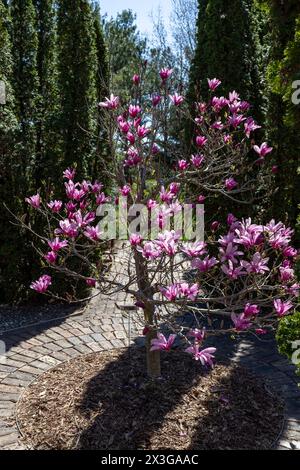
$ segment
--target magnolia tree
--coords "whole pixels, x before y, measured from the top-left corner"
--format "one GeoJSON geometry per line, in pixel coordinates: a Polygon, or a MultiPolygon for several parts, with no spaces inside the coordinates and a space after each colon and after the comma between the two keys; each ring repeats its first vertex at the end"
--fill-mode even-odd
{"type": "MultiPolygon", "coordinates": [[[[183,97],[172,89],[172,70],[164,69],[160,71],[161,85],[157,92],[150,96],[143,93],[143,78],[139,74],[133,77],[133,100],[125,105],[119,97],[112,95],[99,105],[106,110],[114,170],[109,170],[115,181],[114,189],[107,193],[104,181],[76,181],[76,170],[69,167],[64,173],[65,200],[46,200],[39,194],[27,198],[27,202],[47,219],[48,233],[38,234],[44,250],[39,248],[47,269],[82,280],[102,294],[111,295],[122,290],[133,297],[137,315],[143,319],[146,342],[147,367],[150,378],[160,376],[160,350],[170,351],[177,335],[186,343],[185,350],[203,365],[213,365],[215,348],[205,346],[206,338],[212,335],[249,332],[261,335],[274,328],[281,317],[292,313],[296,305],[300,287],[295,280],[293,266],[298,253],[291,245],[292,231],[280,222],[256,223],[249,218],[238,220],[232,213],[228,214],[226,224],[216,220],[208,227],[203,223],[205,199],[212,194],[218,193],[238,204],[252,201],[257,187],[263,182],[263,163],[272,149],[265,143],[255,145],[254,132],[259,127],[251,117],[247,116],[250,106],[234,91],[226,97],[216,95],[221,83],[218,79],[207,80],[211,95],[208,103],[196,103],[192,118],[183,97]],[[180,155],[176,136],[169,135],[170,121],[193,118],[195,133],[193,139],[194,155],[180,155]],[[110,254],[108,239],[127,239],[124,248],[130,255],[127,276],[113,275],[107,268],[106,257],[110,254]],[[198,327],[190,330],[179,324],[176,318],[186,312],[194,312],[198,327]],[[68,267],[68,259],[77,256],[89,271],[89,277],[68,267]],[[218,328],[214,329],[211,319],[215,315],[228,317],[230,322],[217,322],[218,328]],[[166,158],[166,148],[175,150],[171,159],[166,158]],[[99,253],[99,259],[95,259],[95,253],[99,253]]],[[[51,290],[52,278],[49,272],[31,284],[31,288],[40,293],[56,296],[51,290]]]]}

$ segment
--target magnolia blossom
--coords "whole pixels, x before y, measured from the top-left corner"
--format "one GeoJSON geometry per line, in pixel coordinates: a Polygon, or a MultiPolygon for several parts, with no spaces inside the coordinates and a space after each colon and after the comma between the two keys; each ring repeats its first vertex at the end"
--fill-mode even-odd
{"type": "Polygon", "coordinates": [[[259,156],[263,158],[268,154],[271,152],[272,152],[273,148],[272,147],[268,147],[268,145],[265,141],[264,143],[262,143],[260,147],[256,145],[255,144],[253,148],[256,153],[258,153],[259,156]]]}
{"type": "Polygon", "coordinates": [[[66,236],[70,237],[71,238],[76,238],[78,234],[78,227],[75,223],[71,222],[70,221],[69,219],[65,219],[59,222],[60,228],[59,230],[58,228],[58,234],[61,233],[62,233],[66,236]]]}
{"type": "Polygon", "coordinates": [[[136,234],[131,234],[130,237],[129,241],[130,241],[131,246],[136,246],[140,245],[142,241],[142,237],[140,235],[136,234]]]}
{"type": "Polygon", "coordinates": [[[204,195],[200,195],[198,198],[198,202],[202,204],[203,203],[205,202],[206,198],[204,195]]]}
{"type": "Polygon", "coordinates": [[[152,340],[151,343],[151,351],[160,351],[158,350],[170,351],[174,342],[176,338],[176,334],[171,334],[168,339],[161,333],[157,333],[157,338],[152,340]]]}
{"type": "Polygon", "coordinates": [[[202,242],[195,242],[193,243],[186,243],[182,245],[181,250],[183,252],[189,257],[192,258],[198,257],[206,253],[206,243],[202,242]]]}
{"type": "Polygon", "coordinates": [[[248,303],[245,305],[244,312],[244,317],[246,318],[251,317],[260,313],[260,309],[258,306],[258,305],[248,303]]]}
{"type": "Polygon", "coordinates": [[[199,168],[202,164],[205,158],[204,155],[200,155],[196,154],[198,155],[192,155],[191,158],[191,163],[192,163],[194,167],[199,168]]]}
{"type": "Polygon", "coordinates": [[[54,213],[58,213],[61,209],[63,204],[62,201],[54,200],[55,201],[50,201],[47,205],[51,210],[54,213]]]}
{"type": "Polygon", "coordinates": [[[50,285],[52,284],[52,280],[51,276],[47,275],[43,275],[36,281],[32,282],[31,286],[29,287],[39,293],[45,293],[50,285]]]}
{"type": "Polygon", "coordinates": [[[280,299],[275,299],[274,302],[274,307],[279,317],[285,316],[293,307],[293,306],[292,302],[288,301],[284,301],[280,299]]]}
{"type": "Polygon", "coordinates": [[[140,83],[141,79],[141,78],[138,74],[134,74],[132,78],[133,83],[136,85],[138,85],[140,83]]]}
{"type": "Polygon", "coordinates": [[[65,247],[68,246],[68,241],[66,240],[60,240],[59,237],[56,237],[54,240],[48,241],[48,244],[52,251],[56,252],[65,247]]]}
{"type": "Polygon", "coordinates": [[[40,208],[41,202],[41,198],[39,194],[37,194],[25,199],[25,201],[29,204],[34,208],[36,209],[40,208]]]}
{"type": "Polygon", "coordinates": [[[196,299],[198,294],[199,290],[198,284],[194,284],[190,286],[190,285],[186,283],[182,283],[178,285],[178,289],[181,296],[186,297],[193,301],[196,299]]]}
{"type": "Polygon", "coordinates": [[[152,104],[155,108],[161,101],[161,96],[159,95],[153,95],[152,98],[152,104]]]}
{"type": "Polygon", "coordinates": [[[183,160],[179,160],[178,163],[178,167],[180,171],[185,171],[189,166],[188,162],[186,160],[182,159],[183,160]]]}
{"type": "Polygon", "coordinates": [[[248,118],[244,125],[246,137],[250,138],[250,134],[257,129],[261,128],[261,126],[257,125],[253,119],[252,117],[248,118]]]}
{"type": "Polygon", "coordinates": [[[179,106],[183,103],[184,99],[184,97],[176,93],[173,95],[169,95],[169,97],[174,106],[179,106]]]}
{"type": "Polygon", "coordinates": [[[164,297],[165,297],[171,302],[175,301],[180,294],[180,292],[178,284],[174,284],[166,288],[160,288],[160,290],[164,297]]]}
{"type": "Polygon", "coordinates": [[[204,327],[202,330],[197,329],[193,329],[189,331],[188,336],[195,338],[195,342],[196,341],[200,342],[204,340],[206,331],[204,327]]]}
{"type": "Polygon", "coordinates": [[[231,177],[225,180],[225,186],[228,191],[230,191],[237,187],[238,185],[238,183],[234,180],[235,179],[231,177]]]}
{"type": "Polygon", "coordinates": [[[215,91],[221,84],[222,83],[219,79],[215,78],[211,79],[206,79],[208,80],[208,84],[209,88],[211,91],[215,91]]]}
{"type": "Polygon", "coordinates": [[[50,264],[54,264],[56,261],[57,257],[57,253],[53,251],[51,251],[47,253],[44,257],[50,264]]]}
{"type": "Polygon", "coordinates": [[[205,146],[208,140],[205,136],[197,136],[196,139],[196,144],[198,147],[202,147],[205,146]]]}
{"type": "Polygon", "coordinates": [[[262,258],[261,254],[257,251],[253,256],[251,261],[249,262],[242,260],[241,264],[246,270],[249,273],[264,274],[269,271],[269,267],[267,266],[269,259],[270,258],[262,258]]]}
{"type": "Polygon", "coordinates": [[[84,235],[88,238],[94,241],[97,241],[101,239],[101,236],[102,234],[98,226],[94,227],[88,226],[84,232],[84,235]]]}
{"type": "Polygon", "coordinates": [[[227,248],[220,248],[219,250],[221,257],[221,261],[223,262],[227,261],[231,261],[234,263],[238,263],[238,259],[237,258],[238,256],[242,256],[244,253],[238,250],[238,246],[237,245],[233,245],[233,243],[227,243],[229,244],[225,247],[227,248]]]}
{"type": "Polygon", "coordinates": [[[294,270],[288,265],[284,266],[282,266],[279,268],[280,274],[280,278],[281,282],[285,283],[289,281],[294,278],[294,270]]]}
{"type": "Polygon", "coordinates": [[[63,177],[69,180],[73,180],[74,179],[76,174],[76,170],[72,168],[67,168],[63,173],[63,177]]]}
{"type": "Polygon", "coordinates": [[[117,109],[119,105],[120,99],[119,101],[119,97],[115,96],[112,94],[111,93],[110,98],[105,97],[105,102],[101,102],[100,101],[99,106],[105,108],[112,110],[117,109]]]}
{"type": "Polygon", "coordinates": [[[231,316],[231,318],[237,331],[243,331],[249,329],[249,328],[251,325],[251,321],[247,318],[245,314],[243,313],[238,316],[234,313],[232,313],[231,316]]]}
{"type": "Polygon", "coordinates": [[[242,266],[234,266],[233,262],[230,259],[228,262],[228,266],[226,265],[222,265],[221,268],[222,270],[230,279],[235,280],[239,277],[243,275],[245,275],[245,271],[244,271],[242,266]]]}
{"type": "Polygon", "coordinates": [[[172,69],[164,68],[159,72],[161,73],[159,73],[162,80],[165,81],[172,75],[173,71],[172,69]]]}
{"type": "Polygon", "coordinates": [[[215,266],[215,265],[219,263],[215,257],[211,257],[207,256],[202,260],[200,259],[196,259],[192,260],[191,264],[192,268],[196,268],[197,269],[201,272],[203,272],[203,273],[208,271],[215,266]]]}
{"type": "Polygon", "coordinates": [[[122,195],[122,196],[126,197],[131,193],[131,189],[130,186],[127,185],[123,186],[123,187],[119,189],[119,191],[122,195]]]}
{"type": "Polygon", "coordinates": [[[164,253],[168,255],[169,256],[173,256],[177,253],[178,247],[177,243],[178,241],[179,236],[173,231],[169,232],[167,231],[163,233],[165,234],[159,234],[158,239],[155,243],[160,249],[162,253],[164,253]]]}
{"type": "Polygon", "coordinates": [[[150,129],[148,129],[144,126],[138,126],[137,129],[137,134],[140,139],[143,139],[144,138],[150,133],[150,129]]]}
{"type": "Polygon", "coordinates": [[[196,344],[186,349],[186,352],[191,354],[193,355],[195,360],[198,361],[200,360],[201,364],[204,365],[208,365],[212,367],[213,367],[213,362],[214,356],[212,355],[216,352],[216,348],[212,347],[207,348],[202,350],[199,349],[199,344],[196,343],[196,344]]]}
{"type": "Polygon", "coordinates": [[[86,280],[86,283],[88,287],[95,288],[96,286],[96,280],[92,278],[90,278],[86,280]]]}
{"type": "Polygon", "coordinates": [[[161,256],[161,251],[157,245],[152,242],[146,242],[143,247],[138,246],[137,249],[137,250],[141,252],[143,257],[146,259],[151,260],[153,260],[161,256]]]}

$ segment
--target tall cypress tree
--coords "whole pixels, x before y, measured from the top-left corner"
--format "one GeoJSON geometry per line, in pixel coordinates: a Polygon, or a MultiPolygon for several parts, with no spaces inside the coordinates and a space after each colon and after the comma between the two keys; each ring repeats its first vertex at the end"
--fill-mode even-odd
{"type": "Polygon", "coordinates": [[[62,149],[62,164],[66,167],[76,163],[79,177],[87,175],[91,161],[95,152],[95,136],[97,125],[97,101],[96,78],[97,57],[96,53],[94,19],[91,6],[88,0],[58,0],[58,26],[57,33],[58,55],[58,73],[59,95],[61,111],[59,124],[62,149]]]}
{"type": "Polygon", "coordinates": [[[222,80],[222,93],[227,93],[232,90],[238,90],[243,98],[249,100],[255,106],[256,116],[261,106],[261,86],[258,62],[259,51],[257,42],[258,38],[255,30],[257,13],[257,4],[251,0],[233,0],[229,2],[225,0],[199,0],[199,11],[197,27],[197,44],[195,56],[191,69],[190,78],[190,101],[193,102],[201,96],[207,99],[207,84],[206,79],[216,77],[222,80]]]}
{"type": "Polygon", "coordinates": [[[56,163],[58,153],[56,133],[57,129],[56,122],[58,108],[57,97],[57,89],[56,50],[56,32],[54,2],[53,0],[34,0],[34,4],[36,9],[37,19],[38,46],[37,55],[37,70],[39,82],[39,96],[36,125],[36,153],[34,175],[36,185],[38,188],[42,180],[52,177],[52,181],[56,179],[56,173],[57,167],[56,163]]]}
{"type": "MultiPolygon", "coordinates": [[[[269,88],[269,104],[267,118],[268,136],[274,147],[273,161],[278,167],[278,172],[275,179],[275,187],[272,210],[273,215],[294,226],[299,218],[299,211],[300,197],[299,193],[300,183],[299,171],[300,165],[300,138],[299,134],[300,118],[300,104],[293,103],[292,95],[295,91],[292,86],[293,82],[300,79],[299,65],[300,61],[300,3],[296,0],[288,0],[284,2],[270,0],[266,2],[270,9],[272,37],[272,45],[268,69],[267,80],[269,88]]],[[[297,237],[298,245],[300,242],[300,230],[298,230],[297,237]]]]}
{"type": "Polygon", "coordinates": [[[33,166],[36,146],[36,136],[35,127],[37,116],[38,92],[37,54],[38,44],[38,40],[36,26],[36,15],[32,0],[12,0],[11,4],[13,56],[14,62],[13,78],[16,107],[16,113],[19,124],[19,150],[22,157],[21,173],[23,180],[20,190],[23,190],[23,196],[27,191],[27,182],[33,166]]]}

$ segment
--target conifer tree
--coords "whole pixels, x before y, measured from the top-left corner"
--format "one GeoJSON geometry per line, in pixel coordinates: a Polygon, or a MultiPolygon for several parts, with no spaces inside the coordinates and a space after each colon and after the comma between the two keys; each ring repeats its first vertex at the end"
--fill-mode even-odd
{"type": "Polygon", "coordinates": [[[59,123],[62,154],[62,166],[67,167],[76,163],[78,175],[83,176],[87,174],[91,160],[95,153],[95,140],[97,125],[97,97],[96,80],[97,56],[95,43],[96,39],[92,9],[89,0],[58,0],[58,7],[57,41],[58,47],[58,82],[60,114],[60,119],[59,123]]]}

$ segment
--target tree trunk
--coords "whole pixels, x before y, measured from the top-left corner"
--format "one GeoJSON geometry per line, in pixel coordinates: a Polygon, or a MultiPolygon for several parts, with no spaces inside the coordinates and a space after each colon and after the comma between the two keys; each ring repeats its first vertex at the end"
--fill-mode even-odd
{"type": "Polygon", "coordinates": [[[157,330],[154,324],[155,319],[154,316],[154,308],[153,304],[147,305],[147,300],[153,300],[153,290],[149,280],[147,267],[145,261],[140,253],[135,252],[135,262],[138,288],[143,297],[143,301],[146,305],[144,311],[145,323],[150,329],[146,336],[146,348],[147,370],[149,377],[154,379],[161,376],[160,351],[150,351],[151,347],[151,341],[157,337],[157,330]]]}

